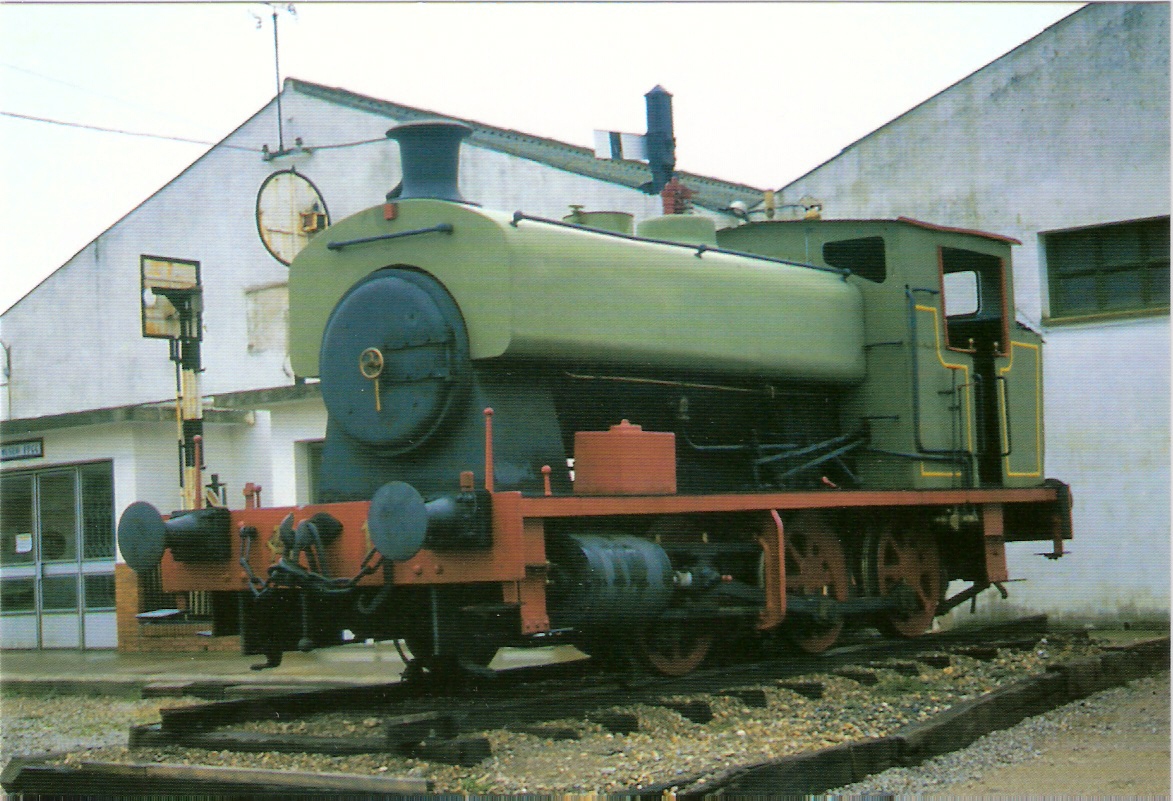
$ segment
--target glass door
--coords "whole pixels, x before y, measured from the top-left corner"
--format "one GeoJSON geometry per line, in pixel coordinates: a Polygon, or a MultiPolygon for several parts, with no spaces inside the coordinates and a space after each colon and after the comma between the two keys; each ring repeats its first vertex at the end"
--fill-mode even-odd
{"type": "Polygon", "coordinates": [[[5,648],[64,648],[113,647],[116,643],[114,615],[114,555],[112,470],[109,462],[79,466],[0,475],[0,640],[5,648]]]}
{"type": "Polygon", "coordinates": [[[81,619],[78,587],[79,575],[77,509],[78,501],[75,484],[75,470],[42,473],[37,476],[37,502],[40,542],[40,612],[41,640],[39,648],[76,648],[82,645],[81,619]]]}
{"type": "Polygon", "coordinates": [[[11,648],[37,648],[40,644],[38,597],[38,567],[34,526],[34,473],[9,475],[0,475],[0,623],[3,632],[2,645],[11,648]]]}

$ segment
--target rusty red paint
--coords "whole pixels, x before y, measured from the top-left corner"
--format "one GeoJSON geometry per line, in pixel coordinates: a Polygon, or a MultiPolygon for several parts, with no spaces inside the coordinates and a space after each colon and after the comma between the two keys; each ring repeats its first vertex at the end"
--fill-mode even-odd
{"type": "Polygon", "coordinates": [[[1003,506],[999,504],[983,504],[982,509],[983,537],[985,553],[985,565],[987,580],[991,583],[1005,582],[1009,579],[1005,548],[1003,506]]]}
{"type": "Polygon", "coordinates": [[[786,585],[784,531],[781,517],[777,511],[770,509],[768,518],[764,518],[758,541],[763,551],[763,580],[765,595],[765,604],[755,625],[757,630],[767,630],[777,627],[786,616],[786,585]]]}
{"type": "Polygon", "coordinates": [[[978,230],[947,226],[930,223],[904,216],[898,216],[898,221],[932,231],[970,235],[1008,243],[1014,245],[1022,245],[1021,241],[1012,237],[978,230]]]}
{"type": "Polygon", "coordinates": [[[793,492],[696,495],[613,496],[587,496],[523,497],[519,503],[523,517],[552,518],[651,514],[656,515],[724,512],[745,512],[798,509],[832,509],[916,506],[934,507],[990,503],[1045,503],[1057,501],[1057,491],[1050,487],[1015,489],[895,490],[891,491],[825,490],[793,492]]]}
{"type": "Polygon", "coordinates": [[[574,491],[576,495],[599,496],[617,496],[673,495],[676,491],[675,435],[670,432],[644,431],[641,426],[623,420],[620,424],[613,426],[607,431],[580,431],[575,434],[575,474],[574,491]]]}

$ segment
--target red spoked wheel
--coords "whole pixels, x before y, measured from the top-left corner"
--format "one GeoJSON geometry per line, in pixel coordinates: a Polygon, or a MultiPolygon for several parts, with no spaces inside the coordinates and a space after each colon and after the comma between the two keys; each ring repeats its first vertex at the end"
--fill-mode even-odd
{"type": "MultiPolygon", "coordinates": [[[[842,602],[848,598],[850,578],[843,547],[828,517],[818,511],[799,512],[785,526],[786,595],[818,596],[842,602]]],[[[823,653],[836,642],[844,626],[842,616],[824,620],[788,615],[786,626],[789,636],[801,650],[812,654],[823,653]]]]}
{"type": "MultiPolygon", "coordinates": [[[[712,621],[665,614],[650,621],[635,638],[637,655],[652,669],[666,676],[682,676],[694,670],[702,664],[708,656],[716,638],[716,629],[712,621]]],[[[648,532],[649,539],[667,544],[704,543],[705,535],[698,521],[687,517],[664,517],[654,522],[648,532]]]]}
{"type": "Polygon", "coordinates": [[[659,673],[669,676],[680,676],[685,675],[700,666],[709,654],[715,639],[714,629],[709,622],[677,618],[661,617],[647,625],[638,641],[641,654],[649,665],[659,673]]]}
{"type": "Polygon", "coordinates": [[[894,520],[874,534],[868,550],[874,565],[874,593],[883,596],[897,595],[901,601],[901,607],[884,613],[880,620],[881,627],[898,636],[909,638],[918,636],[926,631],[932,623],[943,589],[939,549],[936,538],[913,520],[894,520]]]}

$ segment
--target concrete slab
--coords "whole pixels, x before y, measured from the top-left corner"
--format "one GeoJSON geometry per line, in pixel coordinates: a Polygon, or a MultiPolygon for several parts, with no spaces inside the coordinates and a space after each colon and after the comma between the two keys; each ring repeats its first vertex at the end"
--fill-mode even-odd
{"type": "MultiPolygon", "coordinates": [[[[253,671],[253,666],[265,663],[262,656],[243,656],[235,652],[150,653],[107,650],[0,650],[0,686],[7,688],[97,694],[190,695],[222,698],[227,687],[238,695],[263,693],[265,688],[306,689],[318,686],[347,686],[396,682],[405,668],[393,642],[361,643],[303,653],[287,652],[279,667],[253,671]]],[[[570,645],[527,649],[502,648],[490,665],[499,670],[539,664],[554,664],[584,657],[570,645]]]]}
{"type": "Polygon", "coordinates": [[[196,687],[205,693],[215,686],[288,686],[382,684],[398,680],[404,666],[391,643],[374,645],[359,645],[307,653],[288,653],[279,667],[258,671],[251,666],[265,662],[262,657],[218,652],[181,653],[122,653],[111,650],[76,650],[0,651],[0,687],[57,690],[65,692],[141,692],[150,686],[150,694],[159,695],[171,691],[180,695],[196,687]]]}

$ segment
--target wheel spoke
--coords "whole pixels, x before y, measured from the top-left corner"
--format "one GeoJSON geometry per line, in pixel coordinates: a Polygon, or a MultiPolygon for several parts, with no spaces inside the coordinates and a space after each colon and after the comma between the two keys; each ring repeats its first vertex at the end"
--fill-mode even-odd
{"type": "Polygon", "coordinates": [[[882,595],[890,595],[896,592],[910,592],[916,600],[916,610],[900,609],[885,613],[882,617],[884,627],[901,636],[912,637],[921,634],[929,627],[935,614],[940,594],[940,560],[935,538],[929,533],[910,527],[903,520],[886,525],[875,542],[875,591],[882,595]]]}
{"type": "Polygon", "coordinates": [[[639,641],[640,649],[647,663],[660,673],[671,676],[685,675],[700,665],[708,654],[714,641],[714,632],[706,623],[681,619],[660,619],[650,623],[639,641]]]}
{"type": "MultiPolygon", "coordinates": [[[[804,512],[792,518],[787,527],[791,534],[786,537],[787,557],[786,594],[796,596],[818,596],[840,601],[847,600],[849,578],[845,556],[838,537],[826,516],[817,512],[804,512]]],[[[821,622],[794,616],[787,619],[787,631],[799,648],[809,653],[821,653],[834,645],[843,627],[842,617],[829,622],[821,622]]]]}

